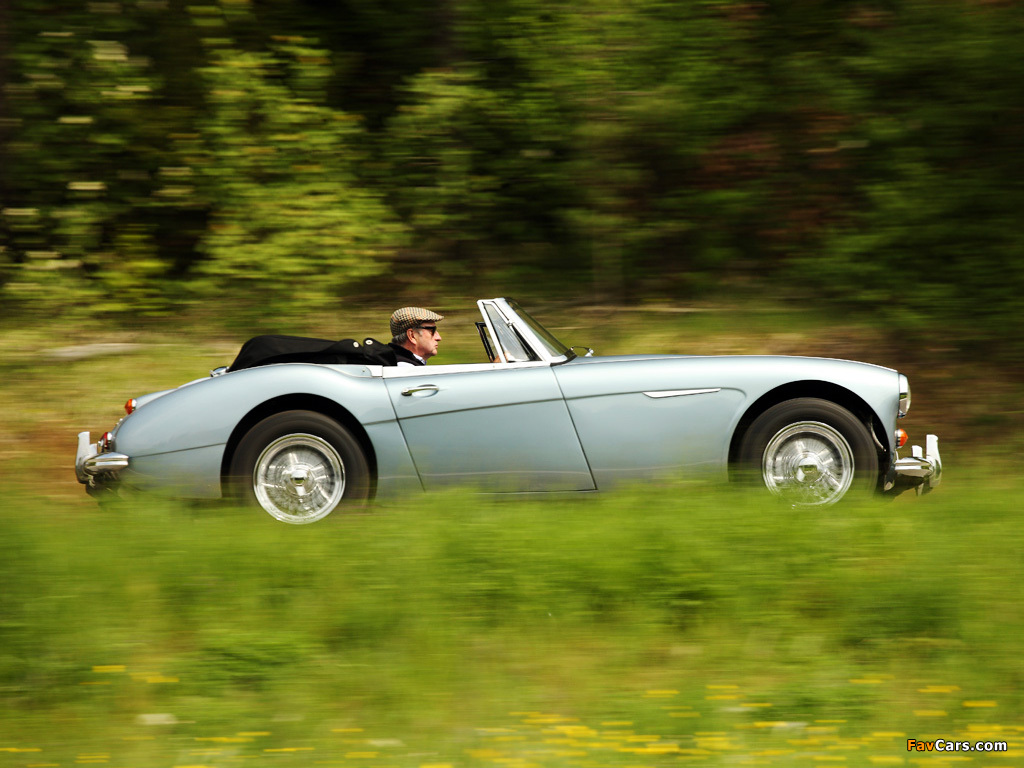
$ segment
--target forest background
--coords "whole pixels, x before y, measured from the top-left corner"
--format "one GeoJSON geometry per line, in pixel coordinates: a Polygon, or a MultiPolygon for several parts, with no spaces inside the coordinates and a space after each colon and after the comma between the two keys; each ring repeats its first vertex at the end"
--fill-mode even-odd
{"type": "Polygon", "coordinates": [[[690,756],[707,766],[844,760],[846,765],[909,764],[908,738],[1009,739],[1013,750],[981,764],[1019,765],[1024,721],[1020,560],[1024,371],[1024,4],[997,0],[588,0],[124,0],[0,0],[0,609],[0,765],[237,765],[399,766],[668,765],[690,756]],[[179,385],[231,360],[244,338],[262,331],[383,337],[389,312],[407,302],[446,312],[441,362],[481,361],[471,297],[513,294],[565,340],[615,352],[824,354],[899,367],[914,383],[911,441],[941,436],[945,479],[937,493],[830,513],[788,511],[674,479],[582,501],[486,500],[463,494],[400,500],[325,528],[279,526],[245,511],[155,501],[102,510],[73,478],[76,431],[110,429],[127,398],[179,385]]]}
{"type": "Polygon", "coordinates": [[[614,306],[664,302],[683,306],[715,296],[738,302],[765,297],[814,308],[824,317],[846,312],[899,329],[901,338],[938,335],[962,352],[1017,363],[1024,354],[1020,318],[1024,303],[1024,95],[1024,5],[996,0],[814,2],[473,0],[265,0],[88,2],[3,0],[0,17],[0,321],[16,325],[57,316],[65,323],[134,327],[199,316],[205,324],[279,330],[318,313],[400,302],[443,304],[447,295],[501,294],[614,306]]]}

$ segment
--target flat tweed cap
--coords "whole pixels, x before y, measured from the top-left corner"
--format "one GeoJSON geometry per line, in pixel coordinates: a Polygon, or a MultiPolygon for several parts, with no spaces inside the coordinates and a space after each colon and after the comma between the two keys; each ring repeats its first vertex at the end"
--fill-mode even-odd
{"type": "Polygon", "coordinates": [[[393,337],[403,334],[408,330],[415,327],[425,321],[438,321],[443,320],[444,316],[420,307],[404,307],[395,311],[390,317],[390,329],[393,337]]]}

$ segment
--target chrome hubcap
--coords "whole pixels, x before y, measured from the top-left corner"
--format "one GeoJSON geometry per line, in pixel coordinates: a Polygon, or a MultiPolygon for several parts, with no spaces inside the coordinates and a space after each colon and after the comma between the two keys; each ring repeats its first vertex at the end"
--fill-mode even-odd
{"type": "Polygon", "coordinates": [[[268,445],[256,462],[253,475],[254,490],[259,504],[276,519],[295,524],[315,522],[329,515],[339,503],[344,493],[345,483],[344,465],[336,449],[322,438],[309,434],[293,434],[282,437],[268,445]]]}
{"type": "Polygon", "coordinates": [[[800,422],[788,426],[776,434],[768,444],[763,455],[762,472],[765,485],[772,493],[797,506],[825,506],[835,503],[844,496],[853,482],[855,469],[852,449],[844,436],[831,426],[820,422],[800,422]]]}

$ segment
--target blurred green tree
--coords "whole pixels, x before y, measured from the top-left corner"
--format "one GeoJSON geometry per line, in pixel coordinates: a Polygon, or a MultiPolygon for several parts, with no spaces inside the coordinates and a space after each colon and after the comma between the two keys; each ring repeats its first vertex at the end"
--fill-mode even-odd
{"type": "Polygon", "coordinates": [[[174,276],[179,255],[162,241],[161,234],[172,227],[179,233],[188,229],[175,207],[159,197],[158,168],[177,165],[167,136],[181,125],[180,107],[162,98],[161,77],[152,60],[125,44],[164,17],[161,4],[140,3],[130,13],[113,3],[57,3],[50,0],[19,0],[13,4],[5,69],[4,162],[0,168],[0,188],[4,196],[0,227],[0,243],[7,260],[4,302],[6,310],[51,313],[56,309],[87,314],[110,312],[159,313],[170,310],[176,293],[166,281],[174,276]]]}
{"type": "Polygon", "coordinates": [[[330,71],[326,52],[292,42],[279,44],[273,53],[243,52],[220,42],[203,72],[209,100],[209,115],[199,126],[199,137],[185,140],[184,153],[194,152],[194,165],[206,194],[217,203],[199,248],[204,257],[194,270],[193,285],[201,296],[232,296],[260,310],[313,310],[329,305],[349,283],[381,271],[391,252],[403,243],[403,228],[380,199],[360,178],[359,119],[323,105],[323,93],[330,71]]]}
{"type": "Polygon", "coordinates": [[[424,72],[409,82],[405,104],[388,122],[379,142],[383,159],[381,185],[389,190],[389,200],[410,230],[411,244],[399,258],[422,274],[432,274],[485,289],[534,282],[546,269],[570,276],[576,266],[559,210],[576,197],[560,165],[568,149],[556,101],[526,84],[518,88],[498,88],[479,71],[465,68],[424,72]]]}
{"type": "Polygon", "coordinates": [[[872,17],[866,55],[850,61],[850,77],[858,86],[858,99],[851,106],[847,132],[850,160],[847,214],[827,230],[820,253],[803,253],[796,266],[823,289],[827,298],[916,326],[945,322],[954,337],[990,342],[985,349],[1024,345],[1019,319],[1024,308],[1024,263],[1019,255],[1024,244],[1024,221],[1017,213],[1024,205],[1024,100],[1024,48],[1020,45],[1024,10],[1016,3],[909,3],[872,17]]]}
{"type": "Polygon", "coordinates": [[[828,310],[856,307],[889,323],[955,323],[963,339],[998,338],[1000,346],[1024,349],[1018,322],[1024,287],[1021,169],[1024,6],[1007,2],[850,0],[835,3],[636,0],[417,0],[299,0],[139,0],[133,3],[39,0],[8,0],[0,8],[0,290],[5,314],[78,306],[81,312],[172,315],[186,298],[237,297],[258,314],[268,301],[280,312],[300,313],[366,287],[365,279],[388,272],[387,288],[419,294],[435,285],[474,291],[556,290],[591,300],[629,301],[648,296],[685,301],[714,290],[727,295],[779,295],[828,310]]]}

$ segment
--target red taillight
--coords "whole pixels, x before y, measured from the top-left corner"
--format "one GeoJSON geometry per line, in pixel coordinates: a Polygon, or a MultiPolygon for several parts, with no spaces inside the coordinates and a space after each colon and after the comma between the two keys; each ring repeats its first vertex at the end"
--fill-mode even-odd
{"type": "Polygon", "coordinates": [[[113,439],[112,433],[108,431],[103,434],[99,442],[99,446],[101,451],[106,451],[110,449],[113,439]]]}
{"type": "Polygon", "coordinates": [[[896,447],[901,448],[907,443],[908,439],[908,434],[905,430],[901,429],[897,429],[895,434],[896,440],[896,447]]]}
{"type": "Polygon", "coordinates": [[[132,398],[125,403],[124,407],[126,414],[132,414],[137,407],[137,403],[136,399],[132,398]]]}

